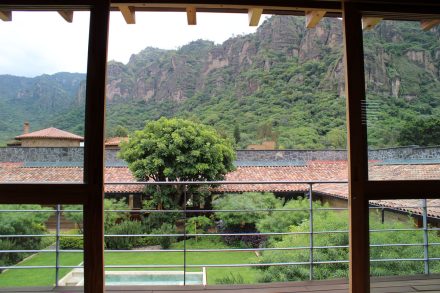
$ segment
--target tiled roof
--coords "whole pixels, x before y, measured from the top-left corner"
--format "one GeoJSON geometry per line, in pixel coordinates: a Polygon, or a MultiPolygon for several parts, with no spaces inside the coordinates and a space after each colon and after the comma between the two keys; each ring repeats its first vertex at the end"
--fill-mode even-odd
{"type": "Polygon", "coordinates": [[[128,139],[128,137],[113,137],[105,140],[105,146],[119,146],[122,141],[127,141],[128,139]]]}
{"type": "MultiPolygon", "coordinates": [[[[0,182],[6,182],[10,183],[21,182],[61,182],[66,183],[79,182],[83,182],[83,169],[76,167],[69,167],[29,168],[18,167],[16,162],[15,166],[3,167],[0,164],[0,182]]],[[[135,180],[128,168],[121,168],[107,167],[105,170],[105,182],[134,182],[135,180]]],[[[140,185],[124,185],[105,185],[105,193],[138,193],[143,191],[143,187],[140,185]]]]}
{"type": "MultiPolygon", "coordinates": [[[[346,161],[309,161],[305,165],[295,166],[264,167],[260,166],[240,167],[226,175],[227,181],[333,181],[347,181],[348,170],[346,161]]],[[[78,167],[24,167],[23,163],[0,163],[0,182],[81,182],[83,178],[83,169],[78,167]]],[[[440,179],[440,165],[386,165],[372,164],[369,171],[371,180],[380,180],[387,179],[391,180],[408,179],[440,179]]],[[[308,190],[308,184],[224,184],[213,188],[217,192],[304,192],[308,190]]],[[[410,212],[414,214],[421,214],[420,200],[377,200],[369,202],[373,205],[380,206],[410,212]]],[[[313,192],[348,200],[348,184],[344,183],[317,183],[313,185],[313,192]]],[[[105,167],[105,182],[135,182],[135,179],[127,167],[105,167]]],[[[106,184],[105,193],[142,193],[144,188],[142,185],[132,185],[128,184],[112,185],[106,184]]],[[[430,217],[440,218],[440,199],[430,199],[428,203],[428,213],[430,217]]]]}
{"type": "Polygon", "coordinates": [[[41,138],[58,139],[62,139],[77,140],[82,141],[85,139],[82,137],[69,132],[65,131],[52,127],[49,127],[51,128],[48,128],[33,132],[16,136],[15,139],[19,140],[23,139],[32,138],[41,138]]]}

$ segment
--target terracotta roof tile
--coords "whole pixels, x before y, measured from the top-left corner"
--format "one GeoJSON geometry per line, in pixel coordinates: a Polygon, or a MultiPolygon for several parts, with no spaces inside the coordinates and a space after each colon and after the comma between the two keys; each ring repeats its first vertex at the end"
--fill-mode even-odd
{"type": "Polygon", "coordinates": [[[33,132],[16,136],[15,139],[20,140],[30,138],[43,138],[58,139],[62,139],[77,140],[82,141],[85,139],[82,137],[69,132],[65,131],[52,127],[49,127],[51,128],[48,128],[33,132]]]}
{"type": "MultiPolygon", "coordinates": [[[[265,167],[240,167],[226,176],[226,181],[347,181],[348,170],[346,161],[310,161],[303,166],[265,167]]],[[[23,168],[21,163],[0,163],[0,182],[81,182],[83,178],[83,169],[74,167],[23,168]]],[[[440,165],[425,165],[370,165],[370,178],[374,180],[388,179],[392,180],[407,179],[440,179],[440,165]]],[[[299,192],[307,191],[309,187],[307,184],[272,184],[268,185],[258,184],[236,184],[228,185],[224,184],[213,188],[218,192],[299,192]]],[[[421,214],[420,200],[377,200],[369,202],[373,205],[381,206],[397,210],[409,212],[415,214],[421,214]]],[[[313,185],[314,192],[343,199],[348,199],[348,184],[331,183],[327,184],[318,183],[313,185]]],[[[105,182],[135,182],[135,179],[127,167],[105,167],[105,182]]],[[[122,185],[105,185],[105,193],[143,193],[144,186],[140,185],[120,184],[122,185]]],[[[430,199],[428,203],[428,213],[430,217],[440,218],[440,199],[430,199]]]]}
{"type": "Polygon", "coordinates": [[[119,146],[122,141],[128,141],[128,137],[113,137],[105,140],[105,146],[119,146]]]}

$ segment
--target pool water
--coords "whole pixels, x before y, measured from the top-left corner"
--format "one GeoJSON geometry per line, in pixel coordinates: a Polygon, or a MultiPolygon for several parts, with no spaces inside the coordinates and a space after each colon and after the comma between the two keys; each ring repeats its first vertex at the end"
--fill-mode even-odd
{"type": "MultiPolygon", "coordinates": [[[[184,278],[183,274],[125,274],[106,274],[105,279],[105,283],[110,286],[115,285],[184,285],[184,278]]],[[[186,274],[186,285],[203,285],[203,274],[186,274]]]]}

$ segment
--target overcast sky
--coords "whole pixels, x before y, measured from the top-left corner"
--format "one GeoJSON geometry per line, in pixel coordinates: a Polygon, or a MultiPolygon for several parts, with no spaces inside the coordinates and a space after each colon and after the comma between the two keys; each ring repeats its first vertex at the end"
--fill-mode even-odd
{"type": "MultiPolygon", "coordinates": [[[[1,41],[0,50],[0,74],[9,74],[30,77],[46,73],[51,74],[62,71],[75,72],[86,72],[86,64],[89,17],[89,12],[75,12],[73,23],[67,23],[55,12],[13,12],[13,22],[0,22],[0,37],[1,41]]],[[[141,12],[136,13],[136,25],[127,25],[119,12],[111,12],[109,48],[108,59],[127,63],[131,55],[140,51],[146,47],[151,46],[166,49],[175,49],[196,39],[208,39],[220,44],[233,35],[246,34],[255,32],[256,28],[248,26],[248,14],[229,14],[197,13],[197,26],[187,26],[186,13],[151,13],[141,12]]]]}

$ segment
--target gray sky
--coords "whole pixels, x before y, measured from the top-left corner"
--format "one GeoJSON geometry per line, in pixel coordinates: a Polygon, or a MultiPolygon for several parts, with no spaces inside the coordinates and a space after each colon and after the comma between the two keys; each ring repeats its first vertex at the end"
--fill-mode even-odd
{"type": "MultiPolygon", "coordinates": [[[[86,65],[89,12],[75,12],[73,23],[67,23],[55,12],[13,12],[13,22],[0,22],[0,38],[2,42],[0,49],[0,74],[9,74],[30,77],[46,73],[51,74],[62,71],[75,72],[86,72],[86,65]]],[[[246,34],[255,32],[256,28],[248,26],[248,14],[229,14],[197,13],[198,26],[187,26],[185,13],[154,13],[140,12],[136,13],[136,25],[127,25],[119,12],[111,12],[109,48],[108,60],[115,60],[127,63],[132,53],[136,53],[149,46],[167,49],[175,49],[196,39],[208,39],[220,44],[233,35],[246,34]]]]}

